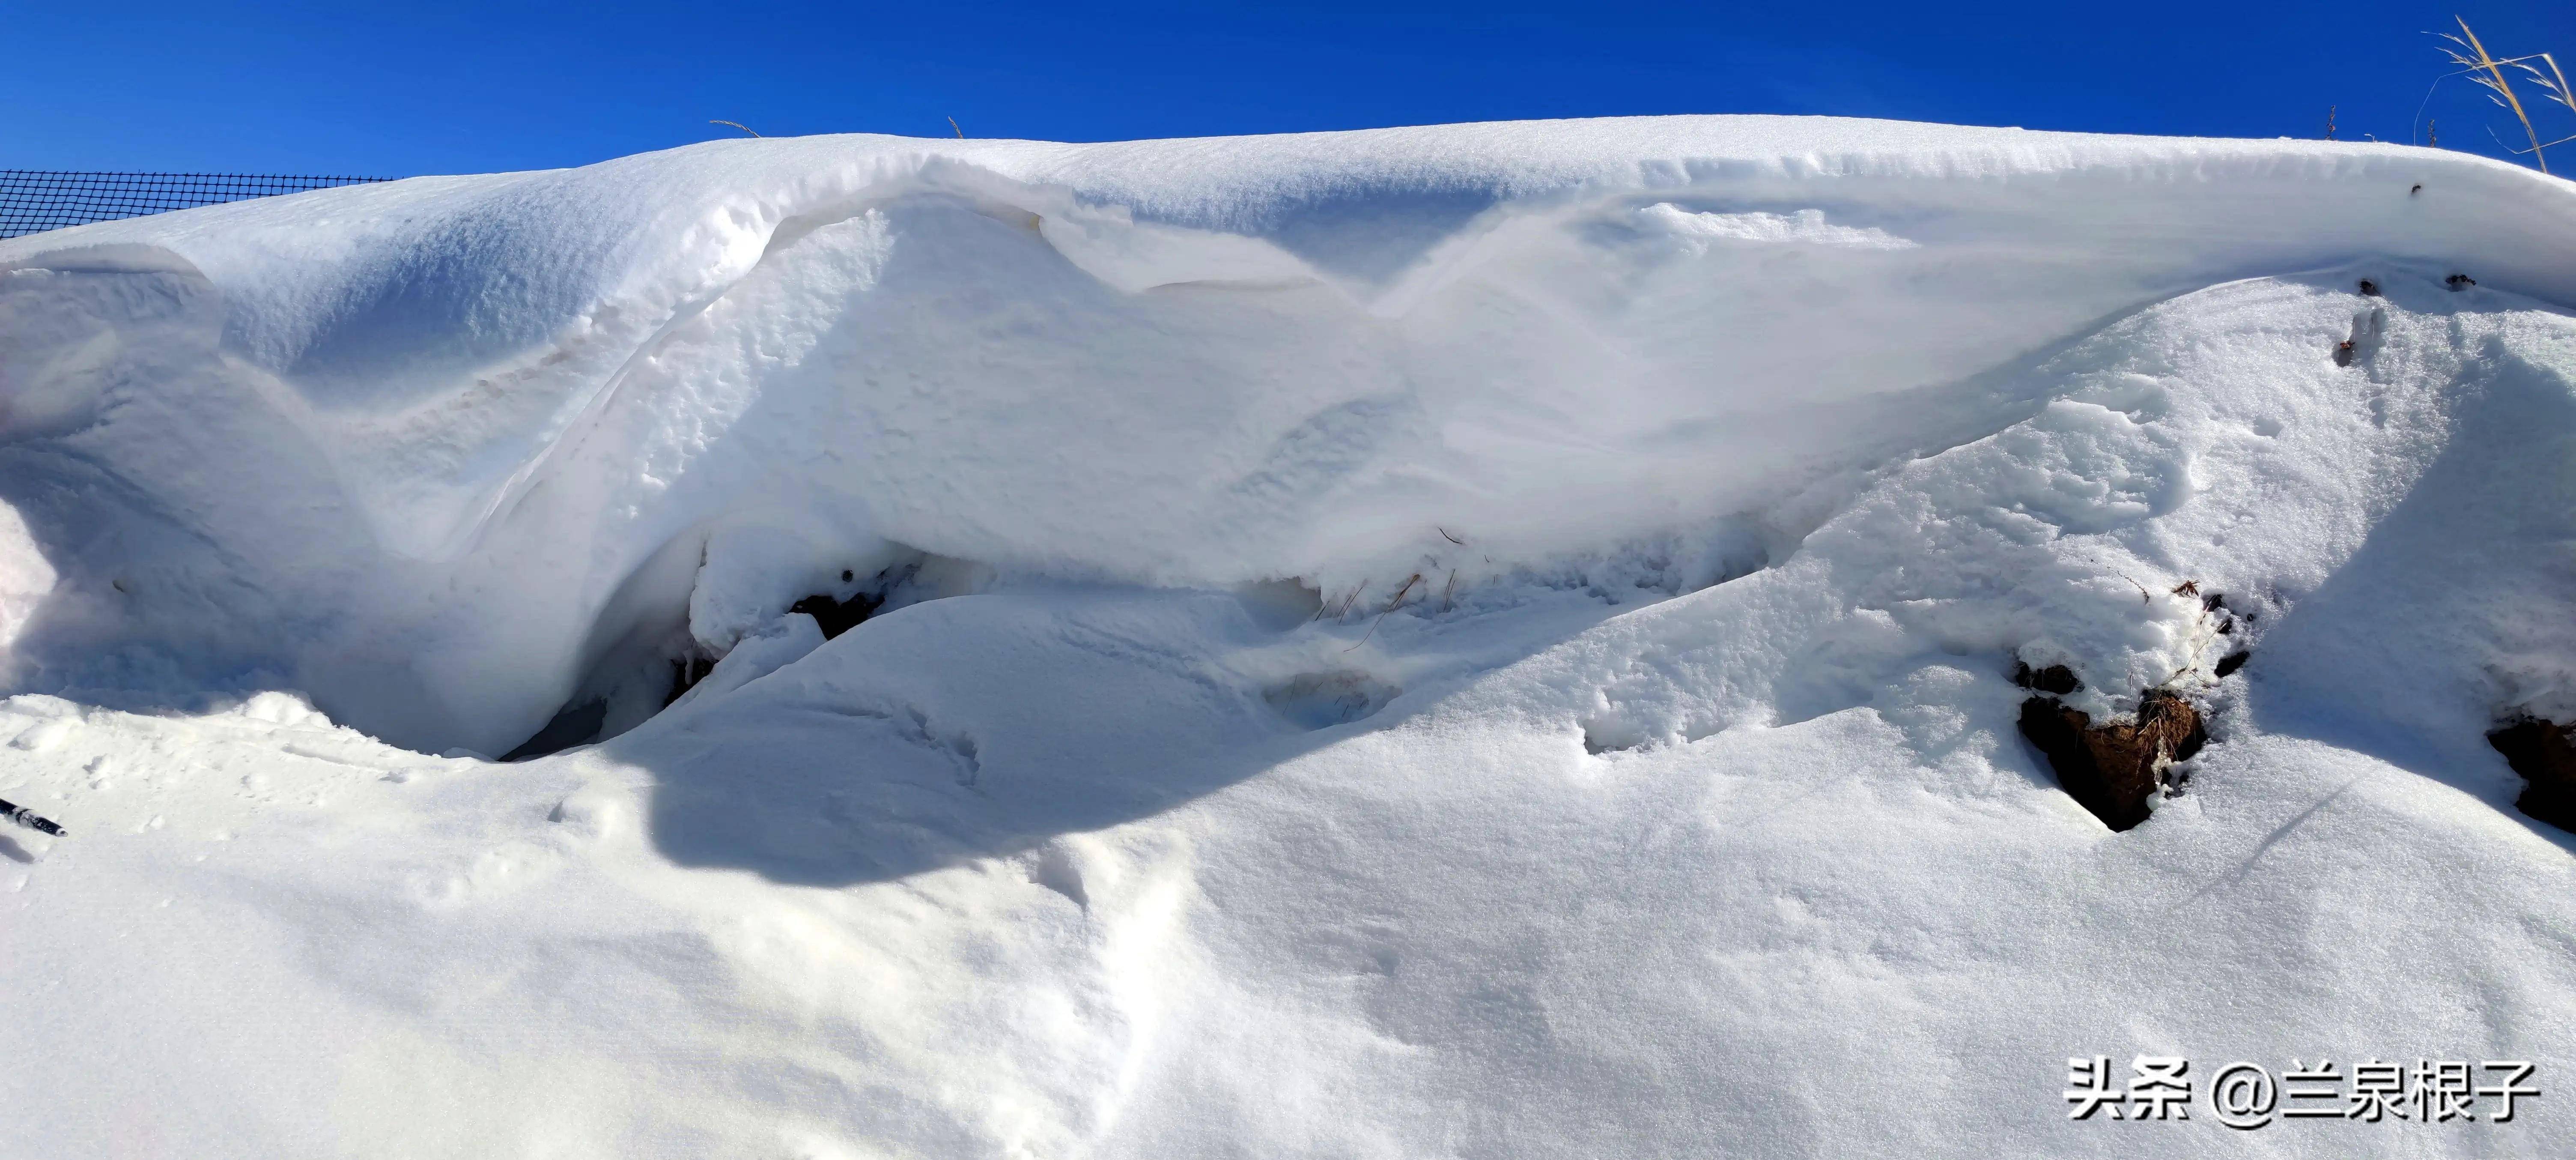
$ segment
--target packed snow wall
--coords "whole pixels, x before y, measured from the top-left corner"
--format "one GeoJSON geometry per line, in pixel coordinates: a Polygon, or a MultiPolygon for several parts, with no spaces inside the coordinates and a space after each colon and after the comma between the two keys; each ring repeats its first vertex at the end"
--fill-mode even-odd
{"type": "MultiPolygon", "coordinates": [[[[1680,588],[1787,554],[1867,474],[2043,416],[2059,383],[2020,370],[2150,304],[2231,280],[2372,263],[2429,287],[2461,273],[2485,292],[2576,304],[2576,189],[2463,154],[2375,145],[2110,138],[1805,118],[1697,117],[1445,127],[1261,138],[1084,145],[846,137],[720,142],[551,173],[413,179],[91,226],[0,243],[0,559],[8,686],[120,703],[279,687],[307,691],[333,717],[405,746],[509,751],[582,690],[685,654],[721,655],[804,596],[922,554],[1003,574],[1211,588],[1289,579],[1326,593],[1451,573],[1462,583],[1657,541],[1680,588]]],[[[2178,619],[2166,635],[2103,640],[2139,674],[2207,647],[2178,619]]]]}

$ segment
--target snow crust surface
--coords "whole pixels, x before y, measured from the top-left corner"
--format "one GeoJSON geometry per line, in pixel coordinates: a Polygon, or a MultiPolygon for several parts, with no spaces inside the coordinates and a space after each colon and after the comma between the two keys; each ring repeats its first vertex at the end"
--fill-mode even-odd
{"type": "Polygon", "coordinates": [[[2093,137],[1818,119],[1717,116],[1094,145],[843,137],[713,143],[562,172],[417,179],[196,210],[0,242],[0,649],[0,792],[74,831],[0,836],[0,1051],[0,1107],[41,1109],[73,1155],[2549,1155],[2576,1149],[2576,1119],[2543,1097],[2509,1125],[2069,1123],[2067,1057],[2537,1059],[2544,1085],[2576,1037],[2576,841],[2513,810],[2520,783],[2482,738],[2503,714],[2576,714],[2576,186],[2460,155],[2384,146],[2093,137]],[[2170,686],[2205,706],[2214,740],[2142,828],[2109,834],[2016,735],[2013,662],[2069,665],[2097,717],[2170,686]],[[525,763],[490,761],[587,702],[605,740],[525,763]],[[795,600],[866,591],[887,610],[830,641],[795,600]],[[671,663],[714,665],[667,709],[671,663]]]}

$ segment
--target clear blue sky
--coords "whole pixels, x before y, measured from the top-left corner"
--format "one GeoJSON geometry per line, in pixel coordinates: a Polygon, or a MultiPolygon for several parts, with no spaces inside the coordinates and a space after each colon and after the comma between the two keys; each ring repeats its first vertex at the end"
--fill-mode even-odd
{"type": "MultiPolygon", "coordinates": [[[[2458,3],[2180,3],[1655,5],[1630,3],[984,4],[268,4],[0,0],[6,63],[0,70],[0,168],[102,168],[403,175],[565,166],[731,134],[708,118],[737,119],[768,135],[855,131],[946,136],[952,115],[973,136],[1090,140],[1350,128],[1472,120],[1695,112],[1821,113],[2072,130],[2232,136],[2322,136],[2329,105],[2339,106],[2340,136],[2404,140],[2429,82],[2446,68],[2425,31],[2465,14],[2497,53],[2551,50],[2576,70],[2576,0],[2462,0],[2458,3]]],[[[2456,79],[2435,102],[2443,145],[2492,153],[2511,122],[2456,79]]],[[[2576,134],[2576,114],[2551,106],[2547,127],[2576,134]]],[[[2559,168],[2576,173],[2575,142],[2559,168]]]]}

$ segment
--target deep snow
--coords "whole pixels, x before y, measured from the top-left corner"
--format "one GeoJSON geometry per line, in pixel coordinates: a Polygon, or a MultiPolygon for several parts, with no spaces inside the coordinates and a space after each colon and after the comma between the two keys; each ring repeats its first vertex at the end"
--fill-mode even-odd
{"type": "Polygon", "coordinates": [[[2576,840],[2513,812],[2518,783],[2481,736],[2506,711],[2576,719],[2576,188],[2463,155],[2372,145],[2130,139],[1795,118],[1655,118],[1087,146],[852,137],[717,143],[555,173],[424,179],[218,207],[0,242],[0,628],[17,697],[0,706],[0,792],[73,831],[0,836],[0,1059],[0,1107],[40,1110],[50,1134],[27,1155],[2548,1155],[2576,1144],[2550,1096],[2507,1125],[2068,1123],[2067,1056],[2188,1053],[2203,1072],[2231,1059],[2530,1058],[2563,1075],[2576,1000],[2576,840]],[[2074,668],[2097,716],[2168,684],[2207,707],[2214,741],[2144,827],[2116,836],[2064,796],[2014,730],[2014,659],[2074,668]],[[535,762],[494,764],[564,706],[604,697],[608,741],[535,762]],[[790,602],[865,588],[895,576],[888,611],[829,642],[790,602]],[[667,711],[673,658],[724,658],[667,711]],[[2244,617],[2225,637],[2186,580],[2244,617]]]}

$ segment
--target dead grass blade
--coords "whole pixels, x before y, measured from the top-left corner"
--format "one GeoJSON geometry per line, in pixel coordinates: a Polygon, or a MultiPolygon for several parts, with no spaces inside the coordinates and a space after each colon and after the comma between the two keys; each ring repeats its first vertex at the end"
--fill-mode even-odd
{"type": "Polygon", "coordinates": [[[1367,643],[1384,619],[1398,607],[1414,585],[1420,582],[1422,578],[1421,573],[1414,573],[1389,602],[1378,618],[1373,621],[1371,627],[1361,640],[1343,651],[1353,651],[1367,643]]]}
{"type": "Polygon", "coordinates": [[[2490,56],[2463,18],[2454,16],[2463,34],[2459,37],[2440,34],[2459,48],[2443,50],[2452,61],[2463,66],[2473,80],[2490,90],[2499,105],[2512,112],[2525,129],[2536,164],[2542,173],[2548,173],[2542,144],[2528,115],[2507,79],[2502,67],[2504,63],[2519,64],[2531,58],[2517,58],[2507,62],[2499,62],[2490,56]]]}

